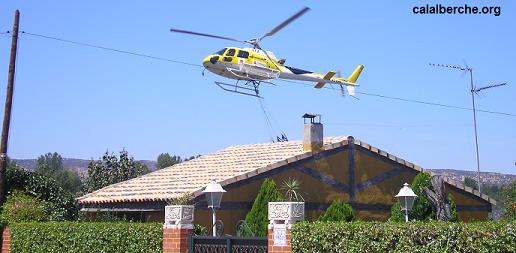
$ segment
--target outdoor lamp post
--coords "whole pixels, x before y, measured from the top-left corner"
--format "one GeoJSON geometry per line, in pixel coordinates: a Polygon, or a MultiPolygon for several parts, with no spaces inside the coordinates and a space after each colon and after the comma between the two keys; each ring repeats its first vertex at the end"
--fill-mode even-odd
{"type": "Polygon", "coordinates": [[[403,187],[401,188],[399,192],[395,197],[400,201],[401,209],[403,211],[405,211],[405,219],[407,223],[408,221],[408,213],[411,209],[413,205],[414,200],[417,196],[410,187],[408,183],[405,183],[403,187]]]}
{"type": "Polygon", "coordinates": [[[203,191],[205,194],[208,206],[208,208],[212,208],[212,234],[215,238],[216,234],[216,225],[215,227],[216,219],[216,209],[220,207],[220,205],[223,193],[226,192],[221,186],[221,185],[214,180],[212,180],[206,187],[203,191]]]}

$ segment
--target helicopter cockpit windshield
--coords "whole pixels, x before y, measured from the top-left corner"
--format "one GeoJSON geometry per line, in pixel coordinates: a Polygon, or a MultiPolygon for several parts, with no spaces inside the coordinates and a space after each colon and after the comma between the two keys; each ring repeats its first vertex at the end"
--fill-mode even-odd
{"type": "Polygon", "coordinates": [[[213,54],[219,55],[223,55],[227,48],[224,48],[220,50],[213,54]]]}

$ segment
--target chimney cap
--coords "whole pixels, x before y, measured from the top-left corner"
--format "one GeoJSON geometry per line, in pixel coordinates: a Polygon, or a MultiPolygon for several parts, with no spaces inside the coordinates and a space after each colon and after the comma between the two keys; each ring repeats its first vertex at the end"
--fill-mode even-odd
{"type": "Polygon", "coordinates": [[[320,123],[321,121],[321,115],[319,114],[312,114],[306,113],[301,117],[304,118],[304,122],[306,123],[306,119],[310,119],[310,123],[315,123],[315,118],[318,117],[318,119],[319,119],[317,123],[320,123]]]}

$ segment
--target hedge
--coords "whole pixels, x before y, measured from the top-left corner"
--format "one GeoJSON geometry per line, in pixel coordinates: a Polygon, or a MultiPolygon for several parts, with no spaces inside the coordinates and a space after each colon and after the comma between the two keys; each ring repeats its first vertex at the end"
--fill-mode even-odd
{"type": "Polygon", "coordinates": [[[29,222],[25,223],[10,223],[9,227],[11,235],[11,252],[23,253],[54,252],[85,252],[114,252],[161,252],[162,248],[162,224],[158,223],[105,222],[29,222]]]}
{"type": "Polygon", "coordinates": [[[516,222],[506,222],[453,223],[437,222],[413,222],[409,223],[375,222],[300,222],[294,225],[292,232],[292,242],[293,252],[417,252],[439,253],[444,252],[516,252],[516,222]]]}

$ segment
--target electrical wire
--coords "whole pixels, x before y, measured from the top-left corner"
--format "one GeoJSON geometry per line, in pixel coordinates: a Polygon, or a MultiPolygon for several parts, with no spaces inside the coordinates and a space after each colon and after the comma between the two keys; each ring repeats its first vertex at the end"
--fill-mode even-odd
{"type": "MultiPolygon", "coordinates": [[[[165,58],[124,50],[112,48],[81,42],[65,39],[55,37],[51,36],[21,31],[22,34],[68,43],[93,48],[119,53],[127,54],[135,56],[147,58],[169,62],[181,64],[189,66],[198,67],[204,67],[199,64],[195,64],[182,61],[165,58]]],[[[357,94],[381,98],[406,102],[415,103],[446,108],[456,109],[463,110],[472,111],[472,109],[470,108],[445,104],[405,98],[390,96],[379,94],[356,91],[357,94]]],[[[516,114],[494,111],[480,109],[476,109],[476,111],[485,113],[516,117],[516,114]]],[[[278,79],[278,81],[306,85],[311,87],[311,84],[295,81],[278,79]]],[[[325,89],[336,90],[332,87],[324,86],[325,89]]],[[[8,31],[0,34],[11,33],[8,31]]]]}
{"type": "MultiPolygon", "coordinates": [[[[357,91],[354,93],[369,96],[377,97],[381,98],[401,101],[405,102],[409,102],[422,104],[426,105],[437,106],[445,108],[449,108],[456,109],[472,111],[473,109],[465,107],[450,105],[439,103],[424,101],[420,100],[403,98],[372,93],[370,93],[357,91]]],[[[508,113],[504,112],[492,111],[480,109],[476,109],[476,111],[481,112],[493,114],[495,114],[507,116],[516,117],[516,114],[508,113]]],[[[297,84],[300,84],[308,86],[313,86],[312,84],[299,82],[295,81],[285,80],[280,80],[280,81],[297,84]]],[[[323,88],[331,90],[335,90],[334,88],[325,86],[323,88]]]]}
{"type": "Polygon", "coordinates": [[[81,42],[64,39],[59,38],[50,36],[32,33],[21,31],[22,34],[48,39],[69,43],[77,45],[89,47],[99,49],[115,52],[120,53],[147,58],[164,61],[176,63],[190,66],[199,67],[203,67],[203,66],[199,64],[195,64],[182,61],[174,60],[162,57],[159,57],[140,53],[112,48],[97,45],[81,42]]]}

